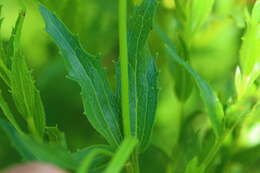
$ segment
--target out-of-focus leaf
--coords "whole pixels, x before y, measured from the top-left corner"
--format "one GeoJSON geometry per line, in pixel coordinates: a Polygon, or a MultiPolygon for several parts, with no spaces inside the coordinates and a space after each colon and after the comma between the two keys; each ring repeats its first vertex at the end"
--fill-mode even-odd
{"type": "Polygon", "coordinates": [[[40,9],[41,13],[44,18],[46,25],[46,30],[53,38],[56,43],[60,49],[65,59],[70,78],[78,82],[81,87],[82,91],[83,105],[84,105],[85,113],[93,126],[100,134],[102,134],[111,145],[115,146],[119,145],[122,138],[122,135],[120,127],[119,106],[116,101],[114,95],[105,75],[105,70],[100,66],[99,58],[91,55],[83,50],[79,42],[70,32],[62,22],[44,6],[40,5],[40,9]]]}
{"type": "MultiPolygon", "coordinates": [[[[170,61],[169,65],[170,71],[175,82],[174,87],[176,96],[177,96],[180,101],[185,102],[187,101],[191,94],[193,89],[193,83],[192,78],[186,70],[184,69],[178,64],[171,61],[170,61]]],[[[162,30],[160,27],[161,26],[156,25],[155,27],[155,31],[159,34],[160,37],[164,42],[172,47],[176,47],[175,46],[171,40],[168,37],[162,30]]],[[[189,60],[188,53],[186,48],[184,48],[184,50],[178,52],[183,52],[182,55],[186,58],[183,58],[187,61],[189,60]]],[[[180,47],[185,47],[185,45],[183,42],[180,47]]]]}
{"type": "Polygon", "coordinates": [[[242,69],[243,73],[245,76],[249,76],[252,71],[257,67],[258,71],[259,70],[260,62],[260,53],[259,51],[260,43],[260,3],[259,1],[257,1],[254,6],[251,17],[248,17],[247,22],[247,27],[245,35],[243,37],[243,41],[240,53],[240,62],[242,69]]]}
{"type": "Polygon", "coordinates": [[[192,5],[190,14],[189,19],[188,27],[189,27],[191,33],[196,33],[204,23],[205,21],[208,17],[212,9],[214,2],[214,0],[192,0],[192,5]]]}
{"type": "Polygon", "coordinates": [[[31,161],[36,160],[50,163],[55,164],[63,168],[70,169],[75,169],[77,164],[70,153],[66,150],[62,149],[63,148],[43,144],[41,143],[36,142],[23,133],[18,133],[10,124],[5,121],[0,119],[0,126],[4,129],[13,145],[16,149],[22,156],[25,160],[31,161]]]}
{"type": "Polygon", "coordinates": [[[4,63],[3,59],[4,55],[5,54],[1,54],[2,58],[1,56],[0,63],[0,76],[3,81],[4,81],[7,86],[10,86],[10,73],[11,73],[10,71],[4,63]]]}
{"type": "Polygon", "coordinates": [[[257,145],[257,146],[249,148],[243,149],[234,154],[232,158],[233,161],[239,162],[245,165],[250,166],[255,163],[258,163],[260,159],[260,145],[257,145]]]}
{"type": "Polygon", "coordinates": [[[192,159],[188,164],[185,170],[185,173],[203,173],[205,168],[203,166],[199,166],[198,159],[197,157],[196,157],[192,159]]]}
{"type": "Polygon", "coordinates": [[[24,57],[17,54],[12,58],[11,81],[11,92],[15,103],[18,110],[26,121],[27,121],[29,127],[32,133],[38,137],[42,137],[44,132],[45,124],[45,113],[41,98],[39,92],[36,88],[30,72],[25,61],[24,57]]]}
{"type": "Polygon", "coordinates": [[[253,109],[257,102],[256,103],[256,98],[252,97],[246,97],[242,99],[240,99],[234,104],[229,107],[226,112],[225,121],[225,127],[231,129],[236,125],[243,121],[254,109],[253,109]]]}
{"type": "Polygon", "coordinates": [[[105,169],[104,173],[118,173],[122,170],[125,165],[126,162],[129,158],[131,154],[135,148],[138,143],[138,140],[136,138],[132,137],[129,137],[125,139],[124,140],[120,146],[118,150],[111,161],[108,165],[109,166],[105,169]]]}
{"type": "Polygon", "coordinates": [[[209,118],[211,121],[213,129],[216,135],[219,136],[222,134],[223,128],[223,123],[222,123],[224,115],[223,109],[222,105],[219,100],[215,95],[211,88],[210,87],[200,76],[197,72],[193,70],[191,66],[188,64],[175,53],[177,52],[168,46],[166,46],[167,52],[168,52],[171,59],[175,62],[182,66],[187,72],[189,72],[197,86],[202,100],[206,108],[209,118]]]}
{"type": "Polygon", "coordinates": [[[178,144],[179,145],[176,145],[173,151],[174,156],[174,160],[176,164],[174,164],[174,172],[184,172],[188,163],[195,157],[201,155],[202,148],[200,139],[199,138],[199,132],[195,132],[193,128],[192,127],[193,122],[194,124],[194,119],[196,116],[196,114],[195,114],[191,116],[183,122],[183,128],[181,132],[180,137],[178,144]],[[191,128],[186,128],[189,127],[191,128]],[[188,138],[186,137],[189,136],[188,138]]]}
{"type": "Polygon", "coordinates": [[[0,89],[0,106],[3,112],[3,113],[9,121],[16,129],[16,130],[20,130],[20,128],[15,119],[9,107],[2,94],[2,92],[0,89]]]}
{"type": "Polygon", "coordinates": [[[157,71],[155,63],[155,58],[151,56],[147,41],[149,34],[153,27],[153,20],[156,10],[158,4],[157,0],[144,0],[139,6],[134,6],[134,10],[133,15],[130,19],[129,24],[128,42],[129,56],[129,88],[130,96],[129,100],[130,106],[131,134],[139,139],[140,145],[141,150],[143,150],[148,146],[154,123],[155,117],[155,112],[157,104],[157,96],[158,92],[157,83],[157,71]]]}

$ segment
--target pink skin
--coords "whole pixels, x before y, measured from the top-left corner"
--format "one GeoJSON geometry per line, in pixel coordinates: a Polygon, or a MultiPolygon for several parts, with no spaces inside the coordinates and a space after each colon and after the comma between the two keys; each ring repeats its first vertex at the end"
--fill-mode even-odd
{"type": "Polygon", "coordinates": [[[67,172],[62,170],[52,165],[41,163],[33,162],[35,163],[30,163],[19,165],[13,166],[15,167],[10,168],[3,172],[1,173],[69,173],[67,172]]]}

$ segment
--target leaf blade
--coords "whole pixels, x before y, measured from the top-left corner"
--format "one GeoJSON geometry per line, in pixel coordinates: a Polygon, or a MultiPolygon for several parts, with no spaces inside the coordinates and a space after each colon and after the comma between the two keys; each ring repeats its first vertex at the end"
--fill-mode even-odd
{"type": "Polygon", "coordinates": [[[61,50],[66,62],[67,68],[69,72],[69,76],[74,80],[78,82],[82,89],[82,96],[85,113],[88,119],[91,123],[94,128],[101,134],[102,134],[111,145],[116,146],[120,143],[122,136],[119,121],[119,107],[113,94],[106,77],[105,78],[105,73],[97,59],[98,58],[91,55],[83,50],[80,44],[61,21],[53,14],[46,8],[42,5],[40,5],[40,11],[45,21],[46,25],[46,31],[51,35],[58,46],[61,50]]]}
{"type": "Polygon", "coordinates": [[[177,63],[182,67],[191,75],[195,82],[198,89],[199,89],[200,95],[209,115],[209,118],[212,124],[213,129],[216,135],[216,136],[220,136],[223,129],[222,121],[224,116],[223,108],[221,104],[208,84],[201,78],[199,74],[190,67],[188,63],[187,63],[177,55],[174,49],[166,45],[166,49],[169,54],[169,56],[171,60],[177,63]]]}

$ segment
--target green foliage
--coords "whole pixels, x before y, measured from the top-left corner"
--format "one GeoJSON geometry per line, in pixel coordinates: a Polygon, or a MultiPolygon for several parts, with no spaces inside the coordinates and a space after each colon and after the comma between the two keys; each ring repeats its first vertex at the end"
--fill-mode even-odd
{"type": "Polygon", "coordinates": [[[78,82],[82,89],[82,96],[85,113],[95,129],[104,136],[111,145],[115,146],[119,145],[122,136],[120,128],[119,119],[119,108],[117,104],[116,105],[116,100],[105,76],[105,71],[100,65],[99,58],[91,55],[85,52],[82,48],[80,44],[77,40],[59,20],[50,12],[43,6],[40,6],[40,9],[43,16],[47,25],[45,30],[55,39],[56,43],[60,48],[64,57],[66,58],[66,63],[69,73],[69,77],[74,80],[78,82]]]}
{"type": "Polygon", "coordinates": [[[137,146],[138,141],[137,139],[132,137],[129,137],[125,139],[124,140],[113,158],[104,172],[105,173],[111,173],[109,172],[119,173],[122,169],[124,167],[125,163],[129,158],[131,154],[135,148],[136,144],[137,146]]]}
{"type": "MultiPolygon", "coordinates": [[[[25,57],[21,53],[19,46],[23,22],[25,17],[25,11],[22,10],[19,15],[14,28],[12,31],[10,39],[2,49],[2,54],[1,65],[2,67],[1,76],[6,85],[10,88],[12,96],[18,111],[27,123],[29,129],[32,134],[37,140],[41,140],[43,136],[45,125],[45,114],[43,105],[41,100],[40,95],[34,84],[33,79],[25,61],[25,57]]],[[[12,113],[8,109],[8,105],[4,103],[4,99],[2,96],[2,108],[10,121],[14,126],[18,128],[18,125],[16,125],[15,120],[11,115],[12,113]]]]}
{"type": "Polygon", "coordinates": [[[162,0],[121,0],[117,2],[112,0],[63,0],[41,1],[44,6],[35,1],[21,1],[22,8],[16,21],[12,21],[8,17],[16,7],[14,0],[4,2],[5,11],[0,5],[0,10],[5,18],[0,18],[0,88],[0,168],[8,166],[12,163],[32,161],[45,162],[56,165],[70,172],[85,173],[117,173],[121,172],[134,173],[144,172],[191,173],[226,172],[230,173],[245,172],[259,172],[259,135],[260,120],[258,116],[260,108],[259,66],[260,26],[260,0],[253,2],[230,0],[162,0]],[[52,41],[41,27],[44,23],[52,41]],[[15,23],[11,32],[7,31],[12,22],[15,23]],[[70,80],[76,81],[77,85],[64,77],[67,72],[70,80]],[[35,69],[32,74],[28,63],[35,69]],[[84,110],[85,117],[80,116],[84,110]],[[97,51],[103,52],[95,56],[97,51]],[[65,63],[60,60],[62,55],[65,63]],[[14,147],[17,152],[9,148],[14,147]]]}
{"type": "Polygon", "coordinates": [[[48,145],[36,142],[30,138],[25,134],[21,133],[17,133],[17,132],[10,124],[3,120],[0,120],[1,127],[5,130],[9,137],[9,138],[12,142],[12,144],[23,157],[24,160],[31,161],[36,160],[51,163],[56,164],[61,167],[69,169],[75,169],[76,165],[76,161],[72,159],[71,154],[67,151],[60,147],[48,145]]]}
{"type": "MultiPolygon", "coordinates": [[[[63,52],[69,72],[71,78],[77,81],[81,85],[84,105],[86,114],[92,124],[113,146],[117,146],[122,137],[119,122],[119,106],[116,100],[104,74],[104,71],[100,65],[98,58],[84,52],[78,42],[74,37],[58,19],[45,8],[42,5],[40,8],[47,25],[46,30],[55,40],[57,44],[63,52]]],[[[154,121],[157,98],[157,86],[156,78],[157,74],[154,60],[146,46],[148,36],[153,24],[153,18],[157,4],[157,2],[153,0],[146,0],[139,6],[135,7],[133,17],[130,21],[128,42],[129,52],[130,106],[131,134],[138,137],[142,148],[146,148],[150,137],[154,121]]]]}
{"type": "Polygon", "coordinates": [[[218,137],[219,136],[221,135],[223,131],[223,127],[222,123],[224,115],[223,110],[223,108],[218,98],[217,98],[212,90],[208,84],[198,75],[196,71],[195,71],[184,61],[177,55],[176,54],[172,48],[168,47],[166,47],[167,51],[168,51],[171,58],[175,63],[177,63],[183,67],[192,77],[193,78],[200,93],[200,95],[205,105],[215,133],[218,137]]]}
{"type": "Polygon", "coordinates": [[[154,0],[144,0],[142,4],[134,7],[133,15],[130,19],[129,24],[128,40],[129,60],[129,86],[130,98],[129,96],[130,108],[131,134],[139,139],[140,145],[141,150],[144,150],[148,145],[155,119],[155,113],[157,102],[157,96],[158,92],[157,83],[157,71],[155,63],[155,58],[151,55],[148,44],[147,40],[150,33],[153,27],[153,22],[156,9],[158,1],[154,0]]]}

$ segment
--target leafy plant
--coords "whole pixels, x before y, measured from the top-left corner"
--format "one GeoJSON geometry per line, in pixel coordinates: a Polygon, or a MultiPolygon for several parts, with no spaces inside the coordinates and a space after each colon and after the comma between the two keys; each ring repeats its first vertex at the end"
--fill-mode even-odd
{"type": "MultiPolygon", "coordinates": [[[[27,57],[35,45],[30,44],[32,49],[27,52],[21,43],[23,33],[30,33],[23,27],[27,12],[35,8],[22,1],[22,8],[9,38],[0,36],[0,76],[1,80],[0,105],[3,117],[0,118],[0,126],[7,135],[12,145],[24,161],[39,161],[56,165],[68,171],[80,173],[91,172],[117,173],[121,172],[136,173],[142,172],[193,173],[222,172],[252,172],[258,168],[260,139],[256,145],[246,143],[251,134],[251,128],[259,126],[258,121],[260,90],[259,86],[260,64],[260,1],[256,0],[252,5],[242,2],[218,0],[176,0],[172,1],[146,0],[135,0],[131,1],[121,0],[117,3],[100,0],[76,1],[53,1],[47,2],[35,2],[45,25],[45,30],[52,40],[45,39],[41,46],[45,48],[46,56],[63,57],[65,69],[70,79],[78,84],[85,117],[90,124],[89,130],[94,129],[97,133],[97,142],[89,135],[72,138],[75,133],[65,133],[67,126],[65,120],[59,119],[65,125],[53,127],[51,109],[40,94],[39,89],[44,97],[46,93],[40,84],[34,81],[32,72],[27,64],[27,57]],[[205,73],[216,73],[207,62],[212,62],[221,67],[226,60],[219,60],[214,53],[216,47],[223,51],[222,55],[226,58],[232,54],[235,58],[228,72],[218,74],[222,79],[210,79],[205,73]],[[238,45],[237,49],[224,45],[226,33],[232,33],[235,41],[231,43],[238,45]],[[73,142],[77,142],[86,147],[76,151],[73,142]],[[106,52],[104,56],[92,54],[99,49],[106,52]],[[112,57],[118,57],[111,68],[112,57]],[[89,141],[89,145],[83,144],[82,139],[89,141]],[[119,15],[115,18],[116,5],[119,15]],[[54,53],[58,47],[60,55],[54,53]],[[88,40],[93,45],[87,46],[88,40]],[[157,58],[153,55],[158,51],[157,58]],[[49,9],[56,9],[56,13],[49,9]],[[157,66],[162,70],[160,74],[157,66]],[[104,64],[110,67],[105,69],[104,64]],[[79,35],[73,33],[80,31],[79,35]],[[103,32],[100,37],[98,32],[103,32]]],[[[49,72],[45,78],[61,75],[62,65],[60,61],[48,68],[49,72]]],[[[72,109],[73,105],[61,101],[54,110],[68,106],[72,109]]],[[[53,84],[60,89],[66,88],[55,81],[53,84]]],[[[71,99],[68,90],[66,90],[66,98],[71,99]]],[[[0,26],[5,21],[1,17],[0,26]]],[[[40,82],[44,79],[38,76],[40,82]]],[[[82,122],[75,122],[76,126],[82,122]]]]}
{"type": "MultiPolygon", "coordinates": [[[[127,41],[126,14],[126,10],[120,10],[120,22],[119,26],[120,32],[121,61],[119,62],[121,71],[118,75],[119,83],[117,89],[122,90],[121,94],[117,94],[110,86],[104,70],[100,63],[100,58],[85,52],[78,40],[55,15],[42,5],[39,7],[46,24],[46,30],[54,39],[61,51],[65,59],[65,63],[69,73],[69,78],[75,81],[80,85],[85,114],[92,125],[108,142],[113,151],[119,147],[118,151],[109,165],[105,172],[119,172],[123,167],[136,146],[138,141],[138,146],[133,155],[134,160],[130,164],[127,169],[130,172],[135,172],[139,170],[138,165],[138,157],[139,153],[147,148],[151,134],[154,121],[157,98],[157,74],[154,59],[150,54],[147,44],[147,40],[150,31],[153,25],[153,18],[157,4],[157,0],[145,0],[139,5],[134,7],[133,17],[130,22],[129,27],[128,39],[127,41]],[[119,100],[122,99],[122,109],[121,111],[119,100]],[[128,87],[128,83],[124,81],[129,79],[130,82],[128,87]],[[127,61],[129,55],[129,68],[127,61]]],[[[33,136],[37,140],[32,140],[19,129],[16,132],[4,119],[1,123],[5,130],[9,133],[10,139],[17,139],[14,142],[15,147],[21,152],[25,159],[32,160],[34,159],[54,163],[62,167],[74,170],[77,166],[75,159],[65,147],[66,143],[57,128],[49,128],[44,132],[45,126],[45,119],[44,109],[38,92],[35,87],[31,76],[23,58],[18,52],[19,47],[17,45],[22,26],[21,22],[26,12],[22,12],[19,17],[11,38],[8,49],[13,51],[6,56],[6,61],[10,61],[12,70],[10,75],[12,94],[18,110],[24,117],[33,136]],[[43,138],[45,132],[50,137],[49,146],[43,138]],[[50,157],[54,150],[57,157],[50,157]],[[50,147],[53,142],[55,150],[50,147]],[[61,144],[58,147],[55,143],[61,144]],[[53,139],[58,141],[51,141],[53,139]]],[[[90,169],[92,161],[97,155],[108,155],[113,156],[113,152],[109,151],[105,148],[93,148],[92,152],[86,154],[86,158],[82,162],[82,166],[79,167],[78,172],[83,172],[90,169]]],[[[16,127],[15,119],[11,116],[7,117],[16,127]]],[[[126,1],[122,1],[118,7],[126,6],[126,1]]],[[[7,104],[4,101],[3,107],[4,111],[7,104]]],[[[9,109],[6,108],[6,115],[9,115],[9,109]]],[[[7,65],[3,63],[5,70],[7,65]]]]}

